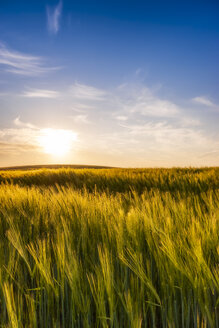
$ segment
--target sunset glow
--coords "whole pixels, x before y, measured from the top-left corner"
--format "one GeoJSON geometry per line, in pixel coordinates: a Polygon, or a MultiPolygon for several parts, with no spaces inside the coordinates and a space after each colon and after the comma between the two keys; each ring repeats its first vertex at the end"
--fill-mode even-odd
{"type": "Polygon", "coordinates": [[[71,131],[67,130],[45,129],[41,129],[41,134],[38,138],[38,140],[39,146],[43,148],[44,153],[49,154],[56,156],[63,156],[70,152],[72,148],[73,144],[76,140],[77,139],[77,135],[71,131]]]}
{"type": "Polygon", "coordinates": [[[219,1],[215,0],[151,1],[147,0],[125,1],[98,1],[44,0],[40,1],[28,0],[1,0],[0,8],[0,167],[23,165],[40,165],[44,163],[56,164],[60,163],[126,167],[218,166],[219,160],[219,95],[217,86],[219,85],[218,45],[219,25],[219,1]],[[75,142],[77,134],[80,142],[75,142]]]}

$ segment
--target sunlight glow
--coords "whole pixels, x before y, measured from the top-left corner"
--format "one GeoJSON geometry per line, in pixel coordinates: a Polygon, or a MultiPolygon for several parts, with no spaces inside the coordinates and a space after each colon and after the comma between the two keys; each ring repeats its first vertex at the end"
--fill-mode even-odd
{"type": "Polygon", "coordinates": [[[42,147],[44,152],[55,156],[63,156],[68,153],[71,149],[73,145],[73,144],[77,139],[77,134],[70,130],[65,130],[53,129],[47,128],[49,129],[42,129],[39,137],[38,138],[38,143],[40,147],[42,147]]]}

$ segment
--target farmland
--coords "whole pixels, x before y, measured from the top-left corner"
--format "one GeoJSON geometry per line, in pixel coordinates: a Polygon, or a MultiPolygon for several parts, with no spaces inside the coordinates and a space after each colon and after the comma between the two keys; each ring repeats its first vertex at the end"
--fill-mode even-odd
{"type": "Polygon", "coordinates": [[[67,168],[5,171],[0,171],[0,327],[138,327],[162,328],[219,327],[219,168],[132,169],[77,169],[67,168]]]}

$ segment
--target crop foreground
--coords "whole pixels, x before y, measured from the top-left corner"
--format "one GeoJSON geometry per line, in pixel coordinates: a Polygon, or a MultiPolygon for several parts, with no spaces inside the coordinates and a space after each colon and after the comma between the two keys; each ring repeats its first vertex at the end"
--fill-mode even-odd
{"type": "Polygon", "coordinates": [[[219,327],[219,168],[181,169],[174,169],[42,169],[30,171],[0,171],[0,327],[141,327],[165,328],[194,327],[219,327]]]}

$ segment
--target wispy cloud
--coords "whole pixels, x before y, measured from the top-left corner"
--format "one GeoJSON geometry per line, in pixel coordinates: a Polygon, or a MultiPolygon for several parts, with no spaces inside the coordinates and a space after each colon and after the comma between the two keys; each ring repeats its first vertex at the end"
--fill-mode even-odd
{"type": "Polygon", "coordinates": [[[88,120],[88,116],[84,114],[79,114],[81,115],[70,116],[72,120],[76,123],[77,123],[81,124],[79,123],[88,124],[91,122],[88,120]]]}
{"type": "Polygon", "coordinates": [[[71,88],[70,91],[71,95],[75,98],[79,98],[83,100],[97,101],[104,100],[106,95],[107,95],[106,91],[90,86],[84,85],[85,84],[80,84],[76,82],[71,88]]]}
{"type": "Polygon", "coordinates": [[[21,95],[21,96],[29,98],[56,98],[60,96],[60,93],[57,91],[52,90],[38,89],[30,89],[26,91],[21,95]]]}
{"type": "Polygon", "coordinates": [[[18,118],[15,118],[13,122],[14,124],[15,125],[22,128],[34,129],[38,129],[39,128],[31,123],[25,122],[24,122],[20,120],[20,117],[16,117],[18,118]]]}
{"type": "Polygon", "coordinates": [[[0,152],[1,154],[5,153],[10,154],[17,154],[21,152],[36,152],[42,153],[43,149],[42,150],[42,145],[40,142],[49,132],[51,137],[51,135],[61,134],[65,134],[75,139],[76,141],[77,135],[74,131],[65,129],[61,129],[41,128],[33,124],[28,122],[24,122],[20,120],[20,117],[16,117],[13,122],[14,126],[15,127],[9,128],[0,129],[0,152]]]}
{"type": "Polygon", "coordinates": [[[202,130],[189,127],[178,126],[164,121],[155,122],[151,121],[146,123],[137,123],[121,124],[121,129],[112,131],[112,132],[103,133],[97,137],[90,140],[94,148],[105,154],[109,155],[112,154],[121,160],[125,160],[125,166],[131,165],[144,166],[149,165],[149,163],[154,163],[151,165],[157,165],[156,162],[160,162],[160,166],[187,165],[217,165],[218,159],[218,154],[213,150],[219,146],[218,142],[211,137],[205,134],[202,130]],[[211,156],[205,157],[200,155],[210,150],[211,156]]]}
{"type": "Polygon", "coordinates": [[[134,112],[139,113],[143,115],[160,116],[165,117],[170,116],[168,117],[173,116],[179,113],[179,109],[177,105],[171,102],[166,100],[158,99],[152,96],[144,96],[138,99],[137,98],[137,102],[129,105],[131,113],[132,112],[134,112]]]}
{"type": "Polygon", "coordinates": [[[73,104],[72,110],[79,113],[84,113],[88,111],[86,110],[91,110],[95,109],[95,107],[90,105],[90,104],[79,103],[75,102],[77,103],[73,104]]]}
{"type": "Polygon", "coordinates": [[[46,66],[45,60],[42,57],[25,54],[17,51],[12,50],[8,48],[4,45],[0,43],[0,65],[5,66],[5,71],[15,74],[19,75],[30,76],[36,76],[40,75],[59,69],[59,67],[52,67],[46,66]]]}
{"type": "Polygon", "coordinates": [[[55,34],[59,31],[60,27],[60,21],[62,10],[62,1],[60,0],[58,4],[55,7],[47,6],[47,19],[48,29],[50,33],[55,34]]]}
{"type": "Polygon", "coordinates": [[[163,117],[170,117],[174,116],[178,114],[180,110],[178,106],[175,103],[165,99],[160,98],[153,90],[142,85],[137,86],[133,87],[126,86],[123,91],[118,94],[119,98],[123,103],[123,108],[127,111],[131,113],[138,113],[144,116],[163,117]]]}
{"type": "Polygon", "coordinates": [[[209,145],[207,140],[199,130],[187,127],[179,126],[176,125],[174,126],[164,121],[157,122],[148,122],[144,124],[138,124],[120,125],[129,130],[129,134],[136,137],[141,139],[143,138],[147,139],[147,142],[153,146],[159,146],[159,149],[163,148],[167,149],[168,148],[173,148],[174,151],[180,148],[187,147],[185,148],[194,147],[202,147],[206,145],[206,141],[208,145],[209,145]]]}
{"type": "Polygon", "coordinates": [[[0,142],[2,143],[6,143],[11,145],[33,145],[37,146],[36,145],[35,139],[38,132],[38,130],[30,127],[20,127],[18,126],[14,128],[7,128],[0,130],[0,142]]]}
{"type": "Polygon", "coordinates": [[[124,121],[128,120],[128,116],[116,115],[115,118],[119,121],[124,121]]]}
{"type": "Polygon", "coordinates": [[[69,93],[73,99],[75,99],[78,104],[80,100],[80,106],[85,106],[92,101],[92,106],[94,102],[96,110],[101,109],[105,111],[109,110],[113,113],[114,117],[124,121],[124,117],[127,117],[127,114],[140,114],[144,116],[163,117],[173,117],[179,114],[180,109],[175,103],[165,99],[159,98],[154,92],[154,91],[144,86],[140,85],[135,86],[127,84],[120,85],[118,88],[109,91],[82,84],[76,82],[70,89],[69,93]]]}
{"type": "Polygon", "coordinates": [[[200,158],[209,157],[217,157],[219,160],[219,149],[215,149],[217,150],[213,150],[209,152],[207,152],[201,155],[200,158]]]}
{"type": "Polygon", "coordinates": [[[204,96],[198,96],[200,97],[196,97],[192,99],[193,102],[199,104],[204,105],[210,107],[216,107],[216,106],[208,97],[204,96]]]}
{"type": "Polygon", "coordinates": [[[165,162],[174,165],[183,165],[185,162],[188,165],[207,165],[206,163],[215,163],[214,152],[212,154],[212,161],[206,162],[201,160],[200,155],[213,150],[218,147],[218,143],[214,135],[209,134],[199,115],[185,107],[167,98],[163,98],[160,94],[162,88],[149,88],[140,83],[136,84],[132,84],[125,83],[116,88],[108,90],[104,90],[77,83],[72,87],[71,97],[77,104],[76,108],[82,108],[82,118],[89,113],[89,125],[83,134],[84,143],[83,144],[84,149],[91,152],[91,147],[94,152],[98,151],[103,154],[118,156],[123,159],[127,157],[133,158],[132,163],[138,163],[139,157],[142,163],[148,160],[153,161],[165,159],[165,162]],[[88,104],[92,104],[92,109],[86,107],[88,104]]]}
{"type": "Polygon", "coordinates": [[[0,154],[9,154],[20,153],[33,151],[40,150],[38,149],[40,148],[35,145],[19,143],[7,142],[0,142],[0,154]]]}
{"type": "MultiPolygon", "coordinates": [[[[62,114],[56,108],[56,115],[53,121],[57,121],[57,117],[63,117],[62,123],[81,131],[79,140],[77,144],[77,151],[84,153],[86,161],[90,155],[95,160],[94,154],[98,154],[100,163],[103,157],[108,159],[112,165],[120,165],[119,160],[125,166],[145,165],[150,162],[155,165],[156,161],[162,165],[217,165],[219,144],[217,131],[211,131],[197,111],[191,111],[178,103],[160,96],[160,90],[149,88],[142,84],[134,85],[127,84],[108,90],[101,89],[83,84],[77,83],[58,91],[44,89],[26,89],[22,96],[33,98],[52,97],[60,96],[64,110],[62,114]],[[65,123],[63,115],[67,115],[65,123]],[[110,159],[116,161],[111,163],[110,159]]],[[[13,128],[0,130],[0,148],[5,148],[11,149],[15,147],[19,152],[23,144],[38,147],[37,138],[43,133],[42,129],[29,122],[23,122],[18,116],[14,121],[13,128]]],[[[36,151],[40,154],[40,149],[36,151]]],[[[28,146],[22,148],[28,149],[28,146]]]]}

